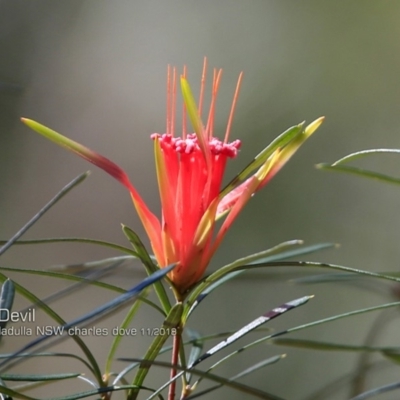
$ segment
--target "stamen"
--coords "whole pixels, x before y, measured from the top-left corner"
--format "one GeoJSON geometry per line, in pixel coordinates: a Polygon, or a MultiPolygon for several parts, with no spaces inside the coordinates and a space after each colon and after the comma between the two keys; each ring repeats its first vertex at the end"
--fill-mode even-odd
{"type": "Polygon", "coordinates": [[[224,144],[228,142],[231,126],[233,121],[233,117],[238,97],[242,79],[243,75],[243,72],[241,72],[238,79],[235,91],[231,108],[226,131],[224,140],[224,144]]]}
{"type": "Polygon", "coordinates": [[[207,123],[206,133],[208,134],[208,139],[211,139],[213,136],[214,121],[216,104],[216,100],[218,92],[220,82],[222,74],[222,69],[218,70],[218,74],[215,68],[214,70],[213,75],[212,96],[212,98],[210,108],[209,115],[207,123]]]}
{"type": "Polygon", "coordinates": [[[175,126],[176,106],[176,69],[174,66],[173,70],[173,74],[172,91],[172,99],[171,118],[171,134],[173,137],[175,130],[175,126]]]}
{"type": "Polygon", "coordinates": [[[199,106],[198,108],[199,114],[200,117],[202,113],[203,100],[204,98],[204,93],[206,77],[207,65],[207,59],[208,58],[204,57],[203,68],[201,80],[200,94],[199,101],[199,106]]]}
{"type": "Polygon", "coordinates": [[[170,71],[171,68],[169,64],[167,68],[167,96],[166,115],[166,133],[169,134],[171,133],[170,129],[171,119],[170,121],[171,113],[171,90],[170,71]]]}
{"type": "MultiPolygon", "coordinates": [[[[187,130],[187,126],[186,109],[185,102],[183,102],[182,121],[182,136],[184,140],[186,138],[187,130]]],[[[187,72],[186,65],[184,65],[183,70],[183,77],[186,79],[187,72]]]]}

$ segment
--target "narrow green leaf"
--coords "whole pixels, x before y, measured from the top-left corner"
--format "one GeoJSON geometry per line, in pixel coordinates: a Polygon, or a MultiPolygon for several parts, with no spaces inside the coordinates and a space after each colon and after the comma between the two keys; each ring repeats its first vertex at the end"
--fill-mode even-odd
{"type": "MultiPolygon", "coordinates": [[[[80,279],[79,281],[61,290],[59,290],[41,299],[44,303],[48,304],[65,296],[70,295],[75,291],[79,290],[83,290],[86,285],[92,285],[116,291],[120,293],[126,293],[127,290],[114,286],[115,285],[104,284],[100,280],[112,272],[115,273],[116,269],[122,261],[117,259],[121,259],[121,257],[114,257],[118,260],[107,267],[100,270],[91,271],[83,277],[79,277],[80,279]]],[[[164,316],[166,316],[164,312],[158,305],[151,301],[139,295],[137,299],[142,301],[159,312],[164,316]]]]}
{"type": "Polygon", "coordinates": [[[184,102],[187,111],[192,125],[197,137],[199,145],[205,158],[207,165],[209,165],[210,152],[207,146],[206,140],[204,136],[204,126],[201,120],[196,103],[195,101],[189,84],[185,78],[181,76],[181,89],[184,102]]]}
{"type": "MultiPolygon", "coordinates": [[[[79,392],[71,395],[62,396],[58,397],[52,397],[51,400],[77,400],[98,395],[114,392],[130,390],[136,387],[132,385],[120,385],[118,386],[113,386],[103,387],[83,392],[79,392]]],[[[0,386],[0,392],[3,394],[7,394],[15,398],[19,398],[25,400],[38,400],[40,399],[30,397],[14,390],[8,388],[4,386],[0,386]]],[[[154,392],[154,389],[146,387],[141,387],[140,389],[149,391],[154,392]]],[[[162,397],[159,398],[162,400],[162,397]]]]}
{"type": "Polygon", "coordinates": [[[190,315],[200,302],[210,293],[222,284],[244,272],[247,269],[240,269],[240,266],[247,265],[253,265],[263,262],[271,262],[307,254],[336,246],[334,243],[322,243],[304,247],[299,249],[287,250],[293,247],[304,243],[300,240],[293,240],[278,244],[278,245],[266,250],[237,260],[220,268],[208,277],[195,288],[190,295],[187,300],[183,317],[183,321],[186,321],[190,315]]]}
{"type": "Polygon", "coordinates": [[[324,273],[326,274],[321,274],[303,277],[289,280],[291,282],[297,284],[312,284],[327,283],[344,282],[351,281],[356,279],[360,279],[360,276],[353,273],[324,273]]]}
{"type": "MultiPolygon", "coordinates": [[[[3,396],[3,393],[0,393],[1,397],[2,395],[2,400],[13,400],[10,396],[6,395],[7,396],[3,396]]],[[[0,387],[2,386],[7,387],[7,386],[4,381],[0,378],[0,387]]]]}
{"type": "Polygon", "coordinates": [[[89,160],[88,155],[91,151],[84,146],[70,139],[47,127],[33,120],[25,118],[21,118],[21,121],[30,128],[36,132],[40,134],[46,138],[61,146],[76,153],[89,160]]]}
{"type": "Polygon", "coordinates": [[[382,350],[382,354],[391,361],[395,363],[400,365],[400,348],[396,349],[386,349],[382,350]]]}
{"type": "Polygon", "coordinates": [[[187,80],[183,77],[181,77],[181,89],[184,102],[185,105],[194,130],[197,136],[203,136],[203,125],[200,117],[198,112],[198,108],[195,101],[189,84],[187,80]]]}
{"type": "Polygon", "coordinates": [[[295,137],[301,133],[304,123],[301,123],[290,128],[281,134],[276,138],[253,159],[244,169],[231,180],[221,192],[220,195],[221,198],[228,193],[240,183],[252,172],[258,168],[267,161],[267,160],[278,148],[282,148],[295,138],[295,137]]]}
{"type": "MultiPolygon", "coordinates": [[[[130,242],[133,246],[137,255],[141,260],[145,268],[148,275],[151,275],[159,269],[155,264],[151,258],[142,242],[137,234],[131,229],[123,224],[122,228],[124,233],[130,242]]],[[[161,304],[166,314],[170,312],[171,308],[171,304],[168,297],[164,287],[161,281],[159,281],[154,284],[154,288],[161,304]]]]}
{"type": "Polygon", "coordinates": [[[21,118],[21,121],[33,130],[57,144],[73,152],[94,165],[100,168],[122,184],[130,191],[133,201],[138,210],[139,214],[143,212],[146,216],[146,218],[151,225],[155,222],[155,216],[148,210],[143,201],[137,193],[124,170],[123,170],[116,164],[107,158],[81,144],[70,139],[47,127],[35,121],[25,118],[21,118]]]}
{"type": "MultiPolygon", "coordinates": [[[[132,383],[133,385],[140,386],[142,385],[152,363],[158,355],[160,351],[166,340],[170,337],[170,333],[172,328],[176,328],[180,323],[183,309],[182,303],[176,303],[171,309],[167,317],[164,321],[159,332],[161,333],[155,338],[150,346],[147,351],[141,363],[138,371],[132,383]]],[[[139,392],[140,391],[134,390],[128,394],[128,400],[136,399],[139,392]]]]}
{"type": "MultiPolygon", "coordinates": [[[[200,356],[202,352],[204,344],[204,342],[201,338],[201,334],[197,331],[188,328],[187,327],[185,331],[188,336],[192,344],[190,352],[188,361],[187,362],[188,365],[192,365],[200,356]]],[[[186,376],[186,382],[189,384],[191,380],[191,373],[187,373],[186,376]]]]}
{"type": "MultiPolygon", "coordinates": [[[[229,272],[243,269],[248,270],[260,268],[277,267],[291,267],[314,268],[323,268],[343,271],[370,277],[382,279],[396,282],[400,282],[400,278],[393,276],[372,272],[348,267],[332,264],[304,261],[275,261],[273,262],[253,263],[245,265],[239,265],[231,266],[231,264],[225,267],[230,267],[229,272]]],[[[222,268],[221,269],[215,272],[219,272],[222,268]]],[[[209,278],[212,276],[211,274],[209,278]]]]}
{"type": "Polygon", "coordinates": [[[348,155],[336,161],[332,164],[332,166],[336,166],[342,164],[347,163],[356,159],[365,157],[366,156],[380,154],[391,154],[395,153],[400,154],[400,149],[388,149],[382,148],[380,149],[374,149],[359,151],[348,155]]]}
{"type": "Polygon", "coordinates": [[[86,323],[90,320],[97,319],[101,318],[120,307],[133,300],[138,298],[139,294],[145,289],[161,279],[172,270],[176,266],[173,264],[157,271],[143,280],[138,284],[128,290],[124,293],[120,295],[112,300],[100,306],[88,313],[71,321],[63,327],[66,329],[77,326],[83,323],[86,323]]]}
{"type": "MultiPolygon", "coordinates": [[[[62,243],[85,243],[89,244],[98,245],[111,248],[122,252],[127,253],[134,257],[138,258],[136,254],[132,249],[112,243],[105,241],[93,239],[83,238],[75,238],[71,237],[71,238],[66,237],[64,238],[46,238],[42,239],[22,240],[16,241],[13,245],[32,245],[39,244],[62,243]]],[[[0,245],[7,243],[8,242],[4,240],[0,240],[0,245]]]]}
{"type": "MultiPolygon", "coordinates": [[[[135,360],[131,358],[123,357],[118,358],[119,361],[132,362],[132,364],[123,369],[120,373],[117,374],[115,379],[113,382],[114,385],[118,384],[120,380],[128,373],[140,365],[140,362],[134,362],[135,360]]],[[[235,331],[231,330],[233,331],[221,332],[204,336],[202,336],[198,339],[202,342],[205,342],[221,338],[225,338],[234,333],[235,331]]],[[[165,346],[160,350],[159,355],[172,350],[172,346],[165,346]]],[[[256,331],[259,332],[268,332],[272,329],[265,328],[261,328],[256,331]]],[[[189,345],[194,343],[193,340],[188,340],[183,343],[184,346],[189,345]]]]}
{"type": "Polygon", "coordinates": [[[249,323],[221,342],[209,350],[200,357],[192,364],[189,366],[190,368],[195,366],[201,362],[207,359],[221,350],[230,345],[242,337],[246,335],[260,326],[281,315],[298,307],[307,303],[313,296],[306,296],[301,298],[285,303],[262,315],[257,318],[249,323]]]}
{"type": "Polygon", "coordinates": [[[129,255],[125,255],[123,256],[110,257],[98,260],[85,262],[81,263],[67,264],[60,264],[51,266],[50,269],[56,271],[65,271],[69,273],[75,273],[73,274],[85,272],[89,270],[103,269],[111,264],[116,263],[120,264],[126,261],[140,260],[140,258],[129,255]]]}
{"type": "Polygon", "coordinates": [[[62,374],[0,374],[0,378],[6,381],[27,381],[31,382],[44,381],[55,381],[74,378],[80,376],[80,373],[64,373],[62,374]]]}
{"type": "Polygon", "coordinates": [[[50,277],[78,282],[82,282],[91,285],[106,289],[119,293],[124,293],[127,291],[120,287],[103,282],[97,281],[87,280],[87,278],[82,277],[74,275],[62,273],[58,272],[28,269],[0,267],[0,271],[5,271],[21,273],[35,275],[50,277]]]}
{"type": "Polygon", "coordinates": [[[32,226],[53,206],[72,189],[85,180],[88,176],[89,172],[80,175],[74,179],[68,184],[59,192],[33,217],[10,239],[0,248],[0,256],[7,250],[32,226]]]}
{"type": "Polygon", "coordinates": [[[308,254],[314,253],[318,251],[325,250],[331,248],[335,248],[339,246],[334,243],[319,243],[312,245],[285,251],[274,254],[269,255],[264,258],[261,258],[248,264],[253,265],[265,262],[270,262],[277,261],[290,258],[301,256],[308,254]]]}
{"type": "Polygon", "coordinates": [[[396,282],[400,282],[400,278],[383,274],[348,267],[332,264],[314,262],[302,261],[278,261],[276,262],[272,262],[262,263],[244,266],[245,269],[250,268],[248,269],[263,267],[294,267],[317,268],[323,268],[343,271],[357,274],[396,282]]]}
{"type": "Polygon", "coordinates": [[[275,364],[287,356],[285,354],[281,354],[276,356],[270,357],[255,364],[250,367],[249,367],[229,379],[233,381],[248,375],[266,366],[269,366],[275,364]]]}
{"type": "MultiPolygon", "coordinates": [[[[26,298],[32,303],[37,305],[47,314],[54,320],[61,325],[65,325],[66,323],[54,310],[44,303],[36,296],[26,288],[14,282],[15,288],[17,292],[21,294],[26,298]]],[[[94,356],[84,342],[79,336],[75,335],[71,335],[71,337],[81,349],[86,356],[91,366],[91,370],[96,378],[99,385],[102,385],[102,375],[99,367],[94,356]]],[[[5,281],[8,279],[4,274],[0,273],[0,281],[5,281]]],[[[4,365],[4,361],[3,363],[0,365],[4,365]]]]}
{"type": "Polygon", "coordinates": [[[1,385],[0,386],[0,391],[1,395],[9,395],[4,399],[11,399],[16,398],[26,400],[38,400],[38,399],[25,395],[9,388],[3,384],[1,385]]]}
{"type": "MultiPolygon", "coordinates": [[[[93,373],[101,387],[105,386],[102,376],[96,361],[79,336],[74,333],[69,332],[70,328],[74,328],[79,325],[90,320],[101,317],[114,310],[124,304],[128,301],[132,301],[132,298],[137,297],[141,291],[163,277],[172,270],[176,266],[172,264],[158,271],[146,278],[123,294],[88,313],[67,323],[66,323],[48,306],[42,302],[35,296],[20,285],[16,286],[17,290],[40,307],[54,319],[61,324],[61,333],[68,330],[69,336],[74,339],[87,357],[89,361],[93,366],[93,373]]],[[[21,348],[8,359],[0,363],[0,367],[3,367],[16,356],[54,336],[53,335],[46,335],[39,337],[21,348]]],[[[0,279],[5,275],[0,274],[0,279]]]]}
{"type": "MultiPolygon", "coordinates": [[[[287,356],[283,353],[282,355],[274,356],[255,364],[239,373],[229,379],[229,381],[233,382],[258,370],[262,368],[276,363],[287,356]]],[[[196,392],[194,395],[190,395],[186,400],[192,400],[203,396],[224,386],[223,384],[219,384],[204,390],[200,392],[196,392]]],[[[202,378],[198,378],[200,379],[195,383],[194,388],[201,382],[202,378]]],[[[207,370],[208,373],[213,369],[212,367],[207,370]]]]}
{"type": "Polygon", "coordinates": [[[400,302],[394,302],[374,307],[366,308],[337,315],[305,324],[301,325],[278,332],[265,336],[250,343],[245,345],[222,358],[218,363],[226,362],[231,358],[239,354],[243,354],[243,352],[255,346],[257,346],[265,342],[275,338],[281,336],[291,333],[327,323],[344,318],[371,312],[381,310],[388,308],[400,306],[400,302]]]}
{"type": "MultiPolygon", "coordinates": [[[[210,290],[210,286],[231,272],[231,269],[244,265],[246,265],[259,259],[263,259],[266,256],[279,253],[291,247],[303,244],[303,241],[299,240],[292,240],[290,241],[284,242],[266,250],[238,259],[231,263],[220,268],[209,276],[194,289],[190,294],[186,302],[183,320],[185,321],[192,310],[191,309],[195,302],[198,301],[198,297],[207,290],[206,295],[219,285],[213,286],[210,290]]],[[[230,275],[225,281],[232,278],[237,275],[230,275]]]]}
{"type": "Polygon", "coordinates": [[[378,395],[400,389],[400,382],[398,381],[396,382],[378,387],[375,388],[364,392],[356,396],[349,400],[364,400],[368,398],[375,397],[378,395]]]}
{"type": "Polygon", "coordinates": [[[400,184],[400,178],[398,178],[383,174],[359,168],[339,165],[319,164],[316,167],[320,169],[331,171],[350,173],[351,174],[360,176],[388,183],[396,184],[400,184]]]}
{"type": "MultiPolygon", "coordinates": [[[[15,288],[13,282],[9,279],[7,279],[2,286],[0,297],[0,329],[6,328],[8,317],[8,313],[11,309],[13,304],[15,292],[15,288]]],[[[0,337],[1,339],[1,332],[0,337]]]]}
{"type": "MultiPolygon", "coordinates": [[[[125,357],[121,357],[117,359],[120,361],[132,362],[132,364],[123,369],[120,373],[117,374],[113,384],[118,384],[120,379],[122,379],[128,373],[140,365],[140,362],[133,362],[134,360],[130,358],[125,357]]],[[[222,338],[226,337],[235,331],[228,331],[230,332],[225,332],[203,336],[199,339],[202,341],[207,341],[222,337],[222,338]]],[[[172,350],[172,345],[163,347],[160,351],[159,355],[172,350]]],[[[189,340],[182,343],[185,345],[193,344],[193,340],[189,340]]]]}
{"type": "MultiPolygon", "coordinates": [[[[49,271],[27,269],[13,268],[0,267],[0,271],[6,271],[44,276],[49,277],[79,282],[77,283],[81,284],[90,285],[113,291],[119,293],[123,294],[127,292],[127,290],[120,287],[103,282],[82,277],[74,275],[67,274],[49,271]]],[[[141,301],[153,308],[165,316],[165,312],[155,303],[145,298],[138,296],[141,301]]],[[[48,304],[48,300],[52,300],[52,295],[40,300],[48,304]]],[[[56,294],[60,294],[59,290],[56,294]]]]}
{"type": "Polygon", "coordinates": [[[104,374],[106,376],[110,376],[112,362],[115,358],[115,354],[121,341],[124,336],[122,333],[124,330],[128,329],[131,322],[134,317],[139,309],[141,305],[141,301],[139,300],[133,304],[128,312],[125,316],[123,321],[119,327],[118,334],[114,336],[114,338],[110,347],[109,352],[107,356],[104,374]]]}
{"type": "Polygon", "coordinates": [[[137,234],[133,230],[126,226],[122,225],[123,232],[129,241],[133,245],[135,252],[139,258],[143,263],[149,275],[155,272],[159,269],[154,263],[146,249],[144,245],[137,234]]]}
{"type": "Polygon", "coordinates": [[[377,352],[393,354],[399,356],[399,362],[400,360],[400,354],[393,353],[396,351],[400,352],[400,346],[398,349],[394,348],[384,347],[362,346],[343,344],[316,341],[290,338],[280,338],[271,340],[271,343],[276,345],[307,349],[311,350],[330,351],[336,351],[359,352],[377,352]]]}
{"type": "MultiPolygon", "coordinates": [[[[291,333],[306,329],[341,319],[372,312],[400,306],[400,302],[393,302],[377,306],[365,308],[336,315],[309,323],[301,325],[282,331],[274,333],[263,338],[257,340],[251,344],[251,346],[259,344],[267,340],[273,339],[273,338],[291,333]]],[[[390,348],[388,349],[383,348],[378,351],[390,351],[390,348]]]]}
{"type": "Polygon", "coordinates": [[[42,352],[38,353],[24,353],[16,354],[10,353],[0,354],[0,359],[19,358],[23,358],[27,359],[41,357],[53,357],[68,358],[72,358],[79,361],[83,364],[90,370],[91,368],[90,364],[85,360],[81,357],[72,353],[50,352],[42,352]]]}
{"type": "MultiPolygon", "coordinates": [[[[256,388],[245,385],[210,373],[201,371],[196,369],[191,369],[190,372],[194,375],[196,375],[204,378],[221,384],[224,386],[229,387],[238,391],[244,393],[248,396],[251,396],[265,400],[283,400],[283,399],[272,394],[260,390],[256,388]]],[[[172,367],[170,363],[153,360],[149,364],[169,369],[172,367]]],[[[174,366],[176,369],[182,371],[173,379],[175,380],[180,377],[184,373],[189,371],[189,369],[184,367],[176,365],[178,366],[174,366]]],[[[160,393],[160,388],[150,396],[147,400],[153,399],[156,394],[160,393]]],[[[140,362],[142,359],[132,359],[132,361],[140,362]]],[[[166,385],[168,386],[173,380],[169,380],[166,385]]],[[[163,385],[161,390],[163,390],[165,385],[163,385]]]]}

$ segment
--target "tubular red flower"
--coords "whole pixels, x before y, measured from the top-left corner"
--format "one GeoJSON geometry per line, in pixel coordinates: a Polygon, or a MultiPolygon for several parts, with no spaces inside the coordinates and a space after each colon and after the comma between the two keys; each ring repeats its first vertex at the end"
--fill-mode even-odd
{"type": "Polygon", "coordinates": [[[184,101],[182,137],[176,137],[174,131],[176,91],[176,70],[168,68],[167,99],[167,132],[163,134],[153,134],[158,182],[162,207],[161,236],[163,251],[163,258],[158,260],[162,267],[174,262],[179,265],[170,273],[170,278],[180,292],[184,292],[201,278],[213,253],[213,235],[222,182],[227,160],[236,156],[241,145],[239,140],[228,143],[229,132],[238,95],[242,74],[239,78],[229,119],[224,142],[213,136],[213,128],[217,94],[223,70],[214,71],[211,103],[206,126],[201,121],[200,112],[202,108],[206,73],[206,61],[205,59],[201,83],[200,99],[198,109],[194,100],[189,86],[185,78],[186,68],[181,83],[184,101]],[[186,111],[190,117],[195,133],[186,134],[186,111]]]}
{"type": "Polygon", "coordinates": [[[172,263],[178,263],[169,276],[178,292],[182,295],[192,286],[201,279],[211,259],[231,225],[251,196],[268,182],[290,158],[302,144],[322,123],[323,118],[316,120],[303,130],[302,124],[293,127],[283,134],[264,150],[221,192],[221,186],[227,161],[237,156],[241,143],[238,139],[229,143],[229,135],[242,77],[240,73],[234,96],[225,136],[223,141],[213,136],[216,102],[222,71],[214,70],[211,103],[206,125],[201,121],[206,72],[206,60],[205,60],[201,82],[199,109],[197,106],[185,77],[186,69],[181,80],[182,93],[184,102],[182,132],[182,137],[175,136],[176,92],[176,70],[168,68],[167,97],[167,125],[165,134],[153,134],[156,169],[162,209],[160,220],[151,212],[123,170],[117,165],[103,156],[87,148],[32,120],[22,119],[25,124],[49,139],[79,155],[111,175],[129,190],[135,207],[148,236],[153,250],[160,267],[164,267],[172,263]],[[189,117],[195,133],[186,133],[186,113],[189,117]],[[214,232],[216,221],[223,216],[227,216],[218,232],[214,232]]]}
{"type": "Polygon", "coordinates": [[[186,288],[196,282],[202,275],[209,261],[209,255],[215,215],[210,216],[209,226],[205,231],[206,238],[202,238],[201,245],[194,240],[199,236],[200,222],[214,200],[218,199],[227,160],[236,156],[241,144],[238,139],[230,143],[225,143],[213,137],[206,141],[209,152],[209,167],[200,148],[196,134],[188,134],[186,138],[174,137],[170,134],[152,134],[155,144],[155,149],[158,177],[162,207],[162,225],[164,248],[164,255],[163,264],[167,265],[174,262],[179,264],[170,275],[173,282],[180,288],[186,288]]]}

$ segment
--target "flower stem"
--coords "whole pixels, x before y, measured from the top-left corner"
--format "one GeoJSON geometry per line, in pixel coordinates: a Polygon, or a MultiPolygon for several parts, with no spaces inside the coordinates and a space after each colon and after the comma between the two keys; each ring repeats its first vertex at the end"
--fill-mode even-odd
{"type": "MultiPolygon", "coordinates": [[[[172,368],[171,366],[170,379],[172,379],[176,377],[177,371],[175,367],[178,363],[179,359],[179,354],[181,339],[181,330],[179,326],[178,328],[177,333],[173,338],[173,346],[171,360],[172,368]]],[[[169,387],[168,400],[174,400],[175,398],[176,384],[176,380],[174,380],[170,385],[169,387]]]]}

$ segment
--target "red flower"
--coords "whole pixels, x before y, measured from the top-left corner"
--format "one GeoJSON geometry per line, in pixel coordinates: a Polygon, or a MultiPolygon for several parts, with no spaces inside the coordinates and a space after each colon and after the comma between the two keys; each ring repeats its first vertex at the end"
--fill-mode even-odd
{"type": "Polygon", "coordinates": [[[178,264],[169,276],[178,291],[182,294],[193,285],[200,280],[212,257],[235,218],[253,194],[267,183],[299,147],[322,123],[322,118],[315,121],[303,131],[301,125],[295,127],[298,131],[291,138],[286,134],[287,139],[268,154],[269,147],[257,156],[255,160],[221,192],[221,185],[227,160],[236,156],[241,144],[239,140],[228,142],[229,134],[242,76],[239,77],[227,126],[225,137],[223,141],[213,136],[213,127],[216,100],[222,71],[214,72],[211,103],[206,126],[202,122],[200,116],[202,107],[206,66],[205,62],[203,71],[199,109],[196,105],[185,77],[181,77],[181,85],[184,103],[183,131],[181,137],[174,136],[176,92],[176,74],[174,68],[172,83],[168,72],[167,127],[166,133],[153,135],[158,183],[162,207],[160,220],[151,212],[130,181],[126,173],[110,160],[32,120],[22,119],[24,123],[51,140],[71,150],[107,172],[125,186],[130,192],[133,202],[150,240],[156,258],[161,268],[174,262],[178,264]],[[195,133],[186,134],[185,112],[188,112],[195,133]],[[227,216],[218,231],[214,233],[216,220],[227,216]],[[257,168],[256,172],[243,182],[244,178],[257,168]]]}

